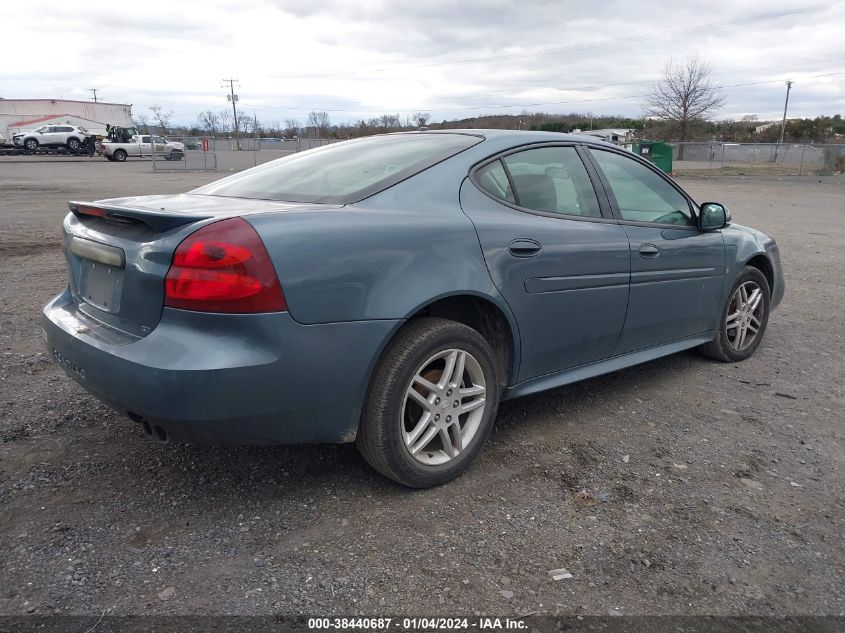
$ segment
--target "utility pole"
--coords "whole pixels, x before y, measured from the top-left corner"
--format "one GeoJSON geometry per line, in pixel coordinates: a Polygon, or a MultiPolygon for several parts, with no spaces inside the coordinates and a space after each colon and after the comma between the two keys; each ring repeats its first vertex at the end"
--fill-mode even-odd
{"type": "MultiPolygon", "coordinates": [[[[241,149],[239,142],[239,126],[236,107],[236,103],[238,100],[238,96],[234,92],[234,84],[240,80],[234,79],[223,79],[223,81],[227,83],[231,93],[226,97],[232,104],[233,109],[234,127],[236,143],[236,149],[239,150],[241,149]]],[[[228,86],[222,85],[223,89],[228,86]]]]}
{"type": "Polygon", "coordinates": [[[96,103],[98,101],[97,94],[97,89],[95,88],[89,89],[93,94],[93,101],[96,103]]]}
{"type": "Polygon", "coordinates": [[[784,111],[779,141],[779,145],[783,144],[784,140],[785,130],[785,125],[787,113],[788,103],[791,87],[793,83],[791,80],[787,80],[786,83],[787,89],[785,101],[784,111]]]}

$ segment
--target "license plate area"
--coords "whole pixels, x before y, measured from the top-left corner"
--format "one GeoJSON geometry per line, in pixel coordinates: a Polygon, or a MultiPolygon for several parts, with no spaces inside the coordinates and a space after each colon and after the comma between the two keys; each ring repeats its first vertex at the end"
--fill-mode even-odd
{"type": "Polygon", "coordinates": [[[87,303],[103,311],[110,313],[119,313],[123,278],[123,269],[87,259],[79,259],[79,276],[78,291],[81,299],[87,303]]]}

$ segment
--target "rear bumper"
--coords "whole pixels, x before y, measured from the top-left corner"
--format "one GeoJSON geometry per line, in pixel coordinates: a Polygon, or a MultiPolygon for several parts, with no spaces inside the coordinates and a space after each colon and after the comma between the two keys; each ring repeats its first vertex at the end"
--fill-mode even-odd
{"type": "Polygon", "coordinates": [[[90,320],[78,313],[67,292],[46,305],[41,323],[48,352],[78,384],[120,412],[161,427],[175,441],[236,444],[348,442],[354,440],[369,378],[382,347],[401,321],[379,320],[301,326],[286,313],[231,315],[196,313],[165,308],[158,326],[144,338],[131,338],[90,320]]]}

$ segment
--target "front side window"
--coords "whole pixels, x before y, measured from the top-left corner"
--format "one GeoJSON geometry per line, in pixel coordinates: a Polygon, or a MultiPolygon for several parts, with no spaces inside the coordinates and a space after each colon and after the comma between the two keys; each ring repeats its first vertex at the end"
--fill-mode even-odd
{"type": "Polygon", "coordinates": [[[482,141],[482,137],[466,134],[444,133],[410,133],[370,137],[338,143],[294,154],[251,169],[199,188],[190,193],[298,202],[347,204],[358,201],[393,185],[482,141]]]}
{"type": "Polygon", "coordinates": [[[588,174],[575,148],[562,146],[531,149],[508,155],[502,159],[509,173],[515,190],[516,204],[528,209],[550,213],[588,217],[601,217],[597,198],[588,174]]]}
{"type": "Polygon", "coordinates": [[[592,149],[592,153],[604,174],[616,199],[622,219],[634,221],[691,226],[695,224],[687,199],[677,190],[651,169],[634,159],[614,152],[592,149]]]}

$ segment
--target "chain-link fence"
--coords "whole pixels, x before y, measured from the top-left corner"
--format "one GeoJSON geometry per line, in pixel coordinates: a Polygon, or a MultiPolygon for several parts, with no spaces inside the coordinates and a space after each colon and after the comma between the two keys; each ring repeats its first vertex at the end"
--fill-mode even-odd
{"type": "Polygon", "coordinates": [[[249,137],[218,137],[168,136],[168,140],[183,143],[185,147],[184,160],[164,163],[158,159],[154,165],[155,171],[210,170],[237,171],[268,162],[293,153],[337,142],[337,139],[312,139],[308,138],[292,139],[249,137]],[[204,149],[203,141],[207,141],[207,149],[204,149]]]}
{"type": "Polygon", "coordinates": [[[710,142],[692,142],[688,143],[670,143],[673,150],[673,172],[683,175],[714,175],[719,174],[745,176],[761,175],[786,176],[845,175],[845,144],[749,144],[710,142]]]}

